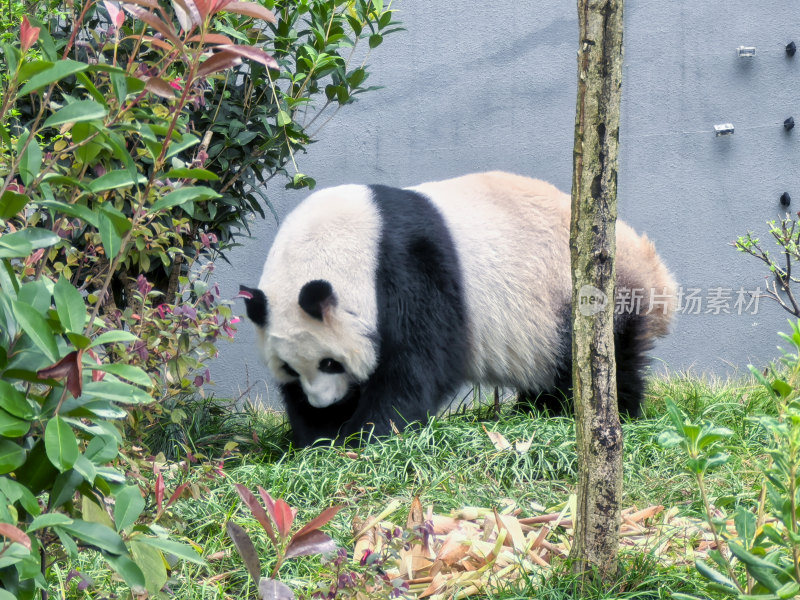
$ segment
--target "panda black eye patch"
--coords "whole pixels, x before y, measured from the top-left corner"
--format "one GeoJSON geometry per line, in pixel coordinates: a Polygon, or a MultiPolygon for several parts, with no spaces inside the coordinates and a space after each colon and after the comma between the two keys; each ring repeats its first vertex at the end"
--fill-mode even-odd
{"type": "Polygon", "coordinates": [[[299,377],[299,373],[293,369],[287,364],[289,363],[283,363],[282,367],[285,373],[293,377],[299,377]]]}
{"type": "Polygon", "coordinates": [[[325,358],[320,361],[318,368],[318,370],[324,373],[331,374],[336,374],[346,372],[342,364],[335,360],[330,358],[325,358]]]}

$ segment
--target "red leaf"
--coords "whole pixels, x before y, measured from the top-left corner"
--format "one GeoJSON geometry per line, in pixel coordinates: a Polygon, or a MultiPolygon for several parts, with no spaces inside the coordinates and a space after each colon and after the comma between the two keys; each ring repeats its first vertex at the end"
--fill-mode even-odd
{"type": "Polygon", "coordinates": [[[162,473],[159,472],[157,476],[155,487],[155,496],[157,508],[158,513],[161,513],[163,509],[162,507],[165,489],[165,485],[162,473]]]}
{"type": "Polygon", "coordinates": [[[128,36],[123,39],[137,39],[141,38],[145,43],[151,44],[165,50],[170,51],[174,50],[174,45],[171,44],[161,39],[151,36],[147,35],[128,36]]]}
{"type": "Polygon", "coordinates": [[[117,4],[108,0],[103,0],[104,5],[114,26],[118,29],[124,21],[124,13],[120,9],[117,4]]]}
{"type": "Polygon", "coordinates": [[[275,508],[275,503],[273,499],[269,493],[261,486],[257,486],[258,491],[260,495],[264,501],[266,508],[273,520],[276,521],[275,508]]]}
{"type": "Polygon", "coordinates": [[[144,6],[156,10],[160,9],[157,0],[128,0],[128,2],[134,4],[144,6]]]}
{"type": "Polygon", "coordinates": [[[176,5],[187,15],[192,25],[196,27],[202,23],[202,18],[196,5],[193,0],[173,0],[173,8],[176,5]]]}
{"type": "Polygon", "coordinates": [[[212,44],[218,44],[233,45],[233,41],[228,37],[224,35],[220,34],[212,33],[207,33],[204,35],[199,34],[191,36],[186,42],[199,42],[201,41],[212,44]]]}
{"type": "Polygon", "coordinates": [[[236,549],[243,560],[250,575],[254,582],[258,582],[260,579],[261,566],[258,554],[251,539],[244,529],[231,521],[226,522],[226,531],[233,542],[236,549]]]}
{"type": "Polygon", "coordinates": [[[202,20],[204,20],[211,13],[215,3],[215,0],[186,0],[190,2],[193,1],[199,13],[202,20]]]}
{"type": "Polygon", "coordinates": [[[177,46],[182,46],[181,42],[171,25],[166,23],[153,13],[135,5],[126,3],[121,6],[135,18],[146,23],[177,46]]]}
{"type": "Polygon", "coordinates": [[[175,99],[175,91],[171,85],[164,80],[158,77],[150,77],[146,79],[144,89],[158,96],[168,99],[175,99]]]}
{"type": "Polygon", "coordinates": [[[283,499],[274,500],[266,490],[258,485],[258,491],[265,503],[266,507],[280,534],[283,539],[287,537],[296,513],[283,499]]]}
{"type": "Polygon", "coordinates": [[[228,45],[221,47],[222,49],[233,52],[243,57],[263,64],[269,68],[275,69],[279,69],[279,65],[275,59],[264,51],[255,47],[243,45],[228,45]]]}
{"type": "Polygon", "coordinates": [[[78,398],[82,393],[82,359],[83,349],[71,352],[54,364],[36,372],[39,379],[66,379],[65,385],[74,398],[78,398]]]}
{"type": "Polygon", "coordinates": [[[259,582],[258,586],[259,596],[260,600],[295,600],[295,596],[291,589],[285,584],[274,579],[262,577],[259,582]]]}
{"type": "Polygon", "coordinates": [[[166,507],[168,507],[174,503],[181,495],[188,486],[190,484],[187,482],[185,482],[179,486],[175,490],[166,503],[166,507]]]}
{"type": "Polygon", "coordinates": [[[199,66],[196,73],[197,77],[203,77],[232,67],[242,63],[239,54],[228,50],[224,50],[213,55],[199,66]]]}
{"type": "Polygon", "coordinates": [[[343,505],[335,505],[324,510],[316,517],[311,520],[296,533],[293,537],[293,541],[314,530],[318,529],[330,521],[343,507],[343,505]]]}
{"type": "MultiPolygon", "coordinates": [[[[96,369],[92,371],[92,381],[97,382],[102,381],[106,372],[96,369]]],[[[89,349],[87,351],[91,358],[93,358],[97,365],[101,365],[102,364],[99,358],[93,350],[89,349]]]]}
{"type": "Polygon", "coordinates": [[[260,504],[254,494],[242,484],[234,484],[240,497],[250,510],[253,515],[264,529],[274,545],[278,544],[277,538],[271,525],[264,509],[260,504]]]}
{"type": "Polygon", "coordinates": [[[273,23],[277,23],[277,20],[272,12],[264,7],[256,3],[240,1],[234,1],[219,9],[223,12],[229,12],[241,14],[273,23]]]}
{"type": "Polygon", "coordinates": [[[289,535],[295,514],[289,505],[282,499],[280,498],[275,501],[275,512],[277,518],[275,522],[278,530],[282,538],[285,538],[289,535]]]}
{"type": "Polygon", "coordinates": [[[336,549],[336,544],[329,536],[320,530],[316,529],[301,536],[294,536],[288,545],[285,552],[285,558],[289,558],[331,552],[336,549]]]}
{"type": "Polygon", "coordinates": [[[29,550],[31,550],[31,540],[22,530],[8,523],[0,523],[0,535],[23,545],[29,550]]]}
{"type": "Polygon", "coordinates": [[[21,50],[24,54],[38,39],[40,28],[38,27],[32,27],[29,22],[27,16],[24,16],[20,27],[20,38],[21,50]]]}

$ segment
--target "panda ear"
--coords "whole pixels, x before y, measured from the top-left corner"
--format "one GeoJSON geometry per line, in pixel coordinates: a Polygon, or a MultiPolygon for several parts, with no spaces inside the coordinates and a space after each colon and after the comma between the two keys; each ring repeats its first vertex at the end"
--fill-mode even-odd
{"type": "Polygon", "coordinates": [[[324,315],[329,309],[337,304],[337,300],[330,283],[324,280],[315,280],[306,283],[301,290],[299,294],[298,302],[302,309],[315,319],[322,320],[324,315]]]}
{"type": "Polygon", "coordinates": [[[257,288],[251,288],[240,284],[240,290],[239,297],[243,298],[245,302],[246,313],[249,319],[256,325],[262,328],[266,326],[268,314],[268,303],[264,292],[257,288]]]}

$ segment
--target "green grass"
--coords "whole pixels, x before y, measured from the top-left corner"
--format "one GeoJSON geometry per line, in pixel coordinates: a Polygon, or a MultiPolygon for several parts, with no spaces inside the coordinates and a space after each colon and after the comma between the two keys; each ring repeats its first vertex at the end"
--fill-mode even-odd
{"type": "MultiPolygon", "coordinates": [[[[279,415],[251,409],[235,414],[217,401],[200,401],[184,406],[190,425],[162,431],[161,443],[218,455],[226,442],[238,441],[239,452],[226,460],[224,474],[194,479],[204,488],[199,499],[179,500],[163,523],[199,545],[206,556],[232,547],[224,532],[224,523],[232,518],[253,536],[265,570],[275,559],[264,533],[238,498],[232,483],[241,483],[253,490],[259,485],[298,508],[301,522],[334,503],[347,505],[326,529],[349,551],[352,520],[376,514],[395,498],[407,509],[414,495],[441,513],[466,506],[492,507],[509,498],[530,515],[537,506],[552,507],[565,502],[575,486],[576,466],[572,419],[517,414],[507,407],[496,421],[490,408],[480,407],[433,420],[427,427],[360,448],[355,459],[336,446],[290,451],[287,432],[279,415]],[[532,440],[529,452],[497,451],[484,430],[501,432],[509,442],[532,440]]],[[[690,477],[683,473],[680,450],[660,448],[655,439],[668,425],[663,402],[669,397],[694,417],[706,417],[735,431],[729,445],[732,461],[707,478],[712,501],[725,508],[752,501],[765,440],[762,432],[747,417],[774,411],[767,396],[752,381],[705,379],[682,375],[651,379],[645,417],[624,423],[624,506],[676,505],[683,514],[701,515],[701,506],[690,477]]],[[[593,590],[586,598],[668,598],[671,591],[702,594],[702,580],[692,569],[666,568],[647,555],[625,553],[621,559],[623,576],[613,588],[593,590]]],[[[245,598],[255,592],[235,551],[203,568],[183,563],[177,566],[169,589],[180,599],[245,598]],[[229,573],[214,583],[202,583],[222,573],[229,573]]],[[[539,576],[507,583],[499,598],[574,598],[577,581],[564,570],[546,578],[539,576]]],[[[50,578],[55,585],[73,567],[95,580],[96,588],[110,591],[119,586],[108,579],[102,561],[89,551],[50,578]]],[[[288,561],[281,569],[280,578],[297,591],[319,578],[319,557],[288,561]]],[[[66,597],[84,597],[74,582],[66,587],[66,597]]],[[[397,523],[404,523],[406,514],[403,509],[391,517],[397,523]]],[[[178,475],[167,483],[167,494],[181,481],[178,475]]]]}

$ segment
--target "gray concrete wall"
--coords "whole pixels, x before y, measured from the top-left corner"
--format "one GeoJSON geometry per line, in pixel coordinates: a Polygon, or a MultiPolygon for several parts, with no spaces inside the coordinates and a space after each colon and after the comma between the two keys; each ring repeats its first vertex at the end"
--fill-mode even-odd
{"type": "MultiPolygon", "coordinates": [[[[796,200],[791,209],[800,209],[800,180],[797,161],[799,127],[787,135],[780,124],[795,110],[800,124],[800,55],[788,59],[783,47],[800,33],[800,12],[795,4],[780,0],[677,1],[629,0],[626,4],[625,59],[619,190],[619,216],[652,238],[685,291],[699,289],[700,314],[679,313],[673,333],[656,347],[654,368],[721,373],[778,357],[776,330],[787,328],[786,314],[765,300],[738,315],[736,290],[764,289],[764,271],[755,260],[737,253],[729,244],[748,229],[766,235],[765,221],[781,215],[778,197],[787,190],[796,200]],[[730,121],[737,127],[734,136],[715,138],[712,125],[730,121]],[[738,59],[735,50],[740,45],[757,46],[756,58],[738,59]],[[708,302],[717,287],[723,310],[718,315],[708,302]]],[[[307,155],[298,157],[301,170],[317,179],[319,187],[348,183],[383,183],[401,186],[488,169],[502,169],[545,179],[568,191],[570,187],[576,77],[577,20],[574,0],[500,0],[477,7],[468,3],[395,0],[406,31],[391,36],[371,55],[372,84],[385,86],[340,111],[307,155]]],[[[235,396],[249,384],[268,402],[276,400],[255,351],[253,327],[244,320],[233,344],[222,344],[212,372],[219,396],[235,396]]],[[[232,269],[220,264],[218,271],[224,293],[233,297],[240,283],[255,285],[277,224],[270,220],[257,223],[254,238],[230,254],[232,269]]],[[[307,193],[284,191],[280,182],[268,190],[281,218],[307,193]]]]}

